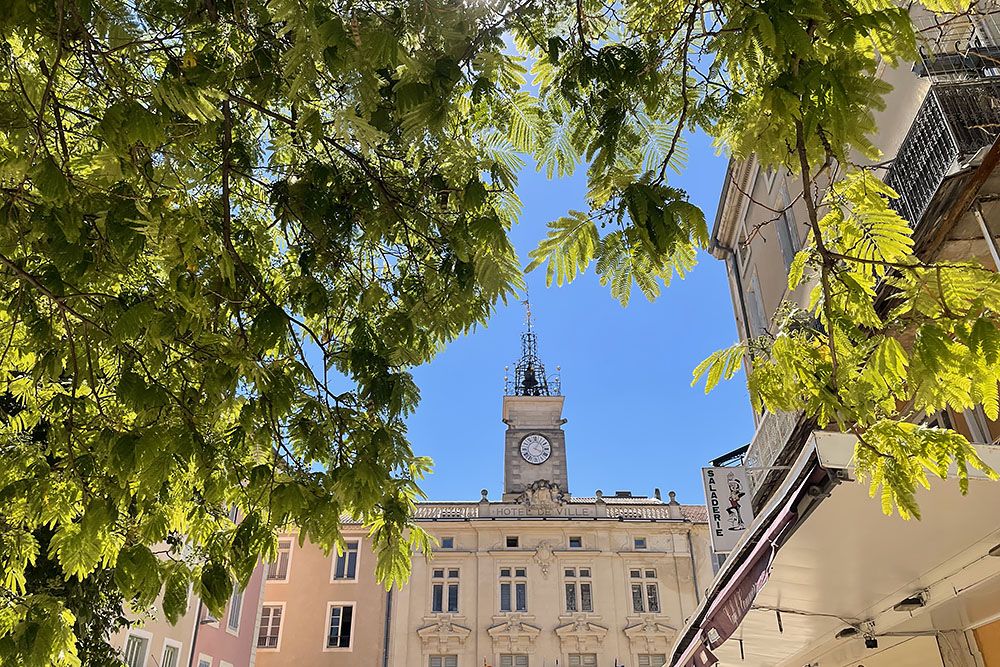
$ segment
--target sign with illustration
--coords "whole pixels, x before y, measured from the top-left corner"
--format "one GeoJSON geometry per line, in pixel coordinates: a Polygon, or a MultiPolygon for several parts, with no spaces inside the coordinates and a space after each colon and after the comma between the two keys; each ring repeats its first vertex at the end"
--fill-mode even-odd
{"type": "Polygon", "coordinates": [[[729,553],[733,548],[754,520],[750,503],[749,486],[745,467],[716,467],[702,469],[713,549],[715,553],[729,553]]]}

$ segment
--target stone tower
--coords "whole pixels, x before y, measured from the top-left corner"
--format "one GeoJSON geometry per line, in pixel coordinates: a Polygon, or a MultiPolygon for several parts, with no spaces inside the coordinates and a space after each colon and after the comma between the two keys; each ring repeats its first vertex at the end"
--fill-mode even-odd
{"type": "Polygon", "coordinates": [[[507,425],[504,454],[504,502],[512,502],[533,484],[543,482],[556,485],[565,495],[569,493],[565,444],[565,434],[561,426],[567,421],[562,418],[563,398],[558,376],[547,376],[544,367],[537,354],[537,337],[533,331],[530,305],[525,301],[527,312],[526,329],[521,337],[522,354],[516,365],[513,380],[508,375],[503,402],[503,422],[507,425]]]}

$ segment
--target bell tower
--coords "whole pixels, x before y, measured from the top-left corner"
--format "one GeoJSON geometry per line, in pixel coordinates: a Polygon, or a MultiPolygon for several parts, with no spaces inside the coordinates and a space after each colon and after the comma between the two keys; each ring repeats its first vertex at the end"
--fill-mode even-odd
{"type": "Polygon", "coordinates": [[[526,314],[525,330],[521,336],[521,356],[515,366],[513,378],[506,376],[502,420],[507,426],[504,455],[504,502],[512,502],[535,482],[543,481],[557,485],[562,492],[569,494],[564,432],[561,426],[567,421],[562,418],[563,398],[558,375],[547,376],[544,366],[538,356],[537,337],[533,330],[532,315],[529,302],[525,300],[526,314]]]}

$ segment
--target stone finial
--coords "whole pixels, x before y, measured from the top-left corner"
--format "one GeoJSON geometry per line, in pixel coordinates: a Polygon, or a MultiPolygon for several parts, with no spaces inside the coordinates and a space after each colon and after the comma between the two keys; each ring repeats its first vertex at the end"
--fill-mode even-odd
{"type": "Polygon", "coordinates": [[[660,488],[654,488],[654,497],[658,500],[662,500],[660,488]]]}
{"type": "Polygon", "coordinates": [[[603,497],[603,493],[599,488],[595,493],[596,499],[596,503],[600,504],[604,504],[603,497]]]}
{"type": "MultiPolygon", "coordinates": [[[[669,500],[669,504],[679,504],[676,500],[676,494],[673,490],[668,493],[669,500]]],[[[656,494],[659,496],[659,493],[656,494]]]]}
{"type": "Polygon", "coordinates": [[[488,501],[488,490],[484,488],[485,489],[481,489],[481,501],[488,501]]]}

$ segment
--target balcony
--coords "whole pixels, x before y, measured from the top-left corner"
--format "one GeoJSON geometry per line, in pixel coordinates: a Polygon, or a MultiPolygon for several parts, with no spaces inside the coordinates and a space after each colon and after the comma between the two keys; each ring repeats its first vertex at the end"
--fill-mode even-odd
{"type": "Polygon", "coordinates": [[[919,225],[932,199],[946,177],[963,166],[982,149],[989,146],[1000,131],[1000,76],[949,83],[939,83],[932,85],[884,179],[901,197],[892,203],[898,213],[915,227],[919,225]]]}

